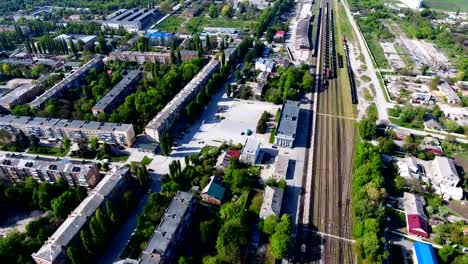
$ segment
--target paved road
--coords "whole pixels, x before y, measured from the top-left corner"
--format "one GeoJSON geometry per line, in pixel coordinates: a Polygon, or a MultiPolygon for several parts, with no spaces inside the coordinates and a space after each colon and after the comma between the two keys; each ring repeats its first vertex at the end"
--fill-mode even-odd
{"type": "Polygon", "coordinates": [[[125,248],[129,239],[136,228],[137,224],[137,219],[138,215],[142,212],[143,208],[146,204],[149,196],[152,192],[159,192],[161,185],[161,181],[160,177],[152,175],[151,180],[151,184],[150,188],[151,192],[149,192],[142,197],[137,206],[130,215],[127,219],[125,223],[120,227],[118,232],[114,238],[108,245],[99,262],[101,264],[109,264],[119,259],[120,255],[125,248]]]}

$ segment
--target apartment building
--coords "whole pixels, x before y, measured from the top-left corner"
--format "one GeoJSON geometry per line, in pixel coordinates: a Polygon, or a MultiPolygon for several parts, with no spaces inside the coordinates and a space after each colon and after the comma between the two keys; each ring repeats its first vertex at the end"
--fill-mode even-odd
{"type": "Polygon", "coordinates": [[[135,133],[132,124],[128,124],[75,120],[70,120],[50,118],[34,117],[6,115],[0,118],[0,128],[14,134],[20,131],[29,136],[33,135],[41,139],[50,140],[69,138],[76,142],[87,142],[91,137],[96,137],[103,143],[114,145],[119,145],[127,147],[131,147],[135,139],[135,133]]]}
{"type": "Polygon", "coordinates": [[[136,86],[141,78],[142,74],[141,70],[132,70],[128,71],[124,71],[122,75],[123,75],[123,79],[110,90],[92,109],[93,115],[97,116],[100,113],[108,113],[115,109],[125,101],[125,97],[131,93],[135,90],[136,86]]]}
{"type": "Polygon", "coordinates": [[[37,264],[49,264],[68,263],[67,247],[79,244],[80,238],[80,231],[87,226],[89,221],[98,208],[103,208],[107,201],[113,202],[120,198],[122,193],[126,190],[127,184],[131,176],[130,168],[122,167],[124,168],[115,169],[109,172],[101,181],[69,216],[59,228],[54,232],[37,252],[32,254],[32,257],[37,264]]]}
{"type": "Polygon", "coordinates": [[[148,124],[145,129],[146,134],[153,138],[154,140],[159,141],[161,137],[165,135],[171,128],[174,122],[180,115],[186,105],[195,98],[199,91],[203,89],[205,85],[211,77],[220,67],[220,62],[213,57],[208,64],[173,98],[148,124]]]}
{"type": "Polygon", "coordinates": [[[193,197],[193,194],[186,192],[178,192],[171,202],[164,215],[159,225],[147,244],[140,257],[139,264],[155,264],[172,263],[176,261],[177,253],[177,247],[183,239],[186,231],[191,221],[191,216],[195,208],[196,201],[193,197]]]}
{"type": "Polygon", "coordinates": [[[12,183],[22,182],[29,177],[33,177],[37,182],[41,183],[43,182],[54,183],[61,179],[65,180],[70,186],[83,186],[89,188],[93,188],[99,180],[99,170],[95,163],[69,160],[65,159],[56,159],[40,157],[26,156],[19,154],[7,154],[0,157],[0,179],[5,182],[12,183]]]}
{"type": "Polygon", "coordinates": [[[81,86],[90,70],[93,69],[101,70],[104,68],[103,57],[101,56],[97,56],[88,62],[79,69],[49,89],[34,100],[29,104],[32,108],[36,109],[40,109],[45,106],[48,99],[55,98],[60,98],[63,96],[63,92],[73,87],[77,87],[81,86]]]}
{"type": "MultiPolygon", "coordinates": [[[[135,62],[141,65],[145,63],[145,62],[154,63],[167,64],[171,64],[170,52],[171,51],[167,50],[162,52],[148,52],[126,51],[114,51],[109,54],[109,60],[114,61],[118,60],[121,61],[135,62]]],[[[180,50],[182,61],[187,61],[192,59],[198,57],[197,51],[187,50],[180,50]]]]}

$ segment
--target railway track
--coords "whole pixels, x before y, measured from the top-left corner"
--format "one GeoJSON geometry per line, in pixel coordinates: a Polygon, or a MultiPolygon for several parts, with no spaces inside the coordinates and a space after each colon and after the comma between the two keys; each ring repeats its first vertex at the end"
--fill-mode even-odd
{"type": "Polygon", "coordinates": [[[305,189],[301,202],[302,208],[298,213],[301,220],[296,238],[300,251],[295,255],[294,262],[299,263],[354,263],[350,239],[350,194],[352,171],[352,159],[354,151],[354,120],[343,118],[329,118],[329,116],[343,116],[351,108],[351,100],[349,91],[342,88],[339,84],[340,73],[337,68],[335,28],[333,8],[333,3],[326,0],[322,0],[320,4],[318,25],[319,31],[317,41],[320,45],[315,47],[315,54],[316,84],[313,103],[311,109],[313,116],[311,139],[311,147],[306,157],[307,163],[303,185],[305,189]],[[310,229],[330,235],[324,237],[310,229]],[[319,116],[315,113],[324,113],[319,116]]]}

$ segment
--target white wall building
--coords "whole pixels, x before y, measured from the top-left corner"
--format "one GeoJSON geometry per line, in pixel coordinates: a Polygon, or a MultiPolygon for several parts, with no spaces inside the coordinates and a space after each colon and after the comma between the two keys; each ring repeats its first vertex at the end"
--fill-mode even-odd
{"type": "Polygon", "coordinates": [[[260,148],[260,141],[254,138],[253,138],[248,137],[246,141],[242,150],[240,157],[240,161],[246,164],[254,165],[258,155],[260,148]]]}
{"type": "Polygon", "coordinates": [[[404,5],[411,9],[418,9],[422,8],[423,2],[423,0],[400,0],[404,5]]]}

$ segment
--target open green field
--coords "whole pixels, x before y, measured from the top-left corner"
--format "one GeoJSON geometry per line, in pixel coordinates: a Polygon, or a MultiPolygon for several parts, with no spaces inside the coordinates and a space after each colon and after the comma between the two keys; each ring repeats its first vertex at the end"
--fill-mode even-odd
{"type": "Polygon", "coordinates": [[[202,31],[204,27],[228,27],[241,29],[248,28],[252,28],[255,22],[235,19],[231,19],[219,17],[220,18],[201,17],[187,18],[183,17],[171,16],[161,23],[156,28],[162,31],[172,32],[176,31],[185,33],[189,33],[198,32],[202,31]]]}
{"type": "Polygon", "coordinates": [[[436,9],[446,11],[455,11],[459,10],[462,12],[468,12],[468,0],[424,0],[424,6],[429,7],[433,9],[436,9]]]}
{"type": "Polygon", "coordinates": [[[169,32],[174,32],[178,31],[181,25],[181,24],[185,22],[187,18],[183,17],[174,16],[170,16],[161,23],[160,24],[156,26],[156,28],[162,31],[169,32]]]}

